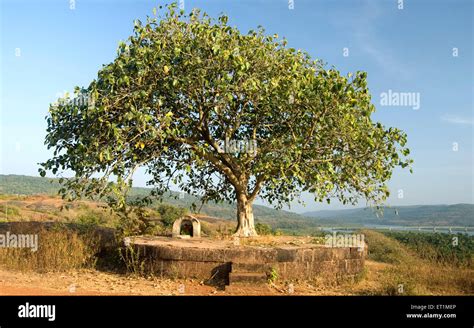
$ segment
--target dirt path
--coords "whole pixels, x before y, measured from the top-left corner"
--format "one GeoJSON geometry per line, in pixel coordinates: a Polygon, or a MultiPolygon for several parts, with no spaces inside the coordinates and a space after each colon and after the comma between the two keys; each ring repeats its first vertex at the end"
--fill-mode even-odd
{"type": "MultiPolygon", "coordinates": [[[[27,273],[4,270],[0,270],[0,295],[214,295],[218,294],[223,295],[230,294],[213,286],[208,286],[197,280],[176,280],[153,278],[136,278],[90,270],[77,271],[68,273],[50,273],[40,274],[31,272],[27,273]]],[[[244,294],[272,295],[271,294],[277,293],[265,285],[248,289],[244,288],[239,291],[234,291],[231,293],[244,294]]]]}
{"type": "Polygon", "coordinates": [[[128,276],[92,270],[83,270],[64,273],[48,273],[22,272],[0,269],[0,295],[346,295],[369,294],[379,287],[377,283],[377,277],[387,266],[378,262],[366,261],[368,279],[365,279],[358,283],[335,286],[329,286],[315,282],[296,282],[290,285],[281,283],[274,285],[267,284],[255,286],[233,286],[224,290],[215,286],[209,286],[198,280],[186,279],[171,279],[151,277],[145,278],[128,276]]]}

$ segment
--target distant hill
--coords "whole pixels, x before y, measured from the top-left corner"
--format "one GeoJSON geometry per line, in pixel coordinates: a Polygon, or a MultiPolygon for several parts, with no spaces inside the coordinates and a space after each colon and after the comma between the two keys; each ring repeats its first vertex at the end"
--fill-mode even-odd
{"type": "Polygon", "coordinates": [[[374,209],[368,208],[364,208],[341,210],[333,210],[315,211],[303,213],[304,216],[315,218],[319,219],[320,223],[341,222],[348,224],[354,224],[358,225],[369,224],[396,225],[416,226],[417,225],[440,225],[463,226],[474,226],[474,204],[456,204],[452,205],[426,205],[404,206],[384,207],[379,213],[374,209]]]}
{"type": "MultiPolygon", "coordinates": [[[[56,195],[60,187],[58,179],[47,178],[18,175],[0,175],[0,194],[17,194],[26,195],[39,194],[56,195]]],[[[256,221],[267,223],[276,229],[290,230],[294,231],[318,226],[318,222],[295,213],[281,210],[280,211],[264,206],[254,204],[253,208],[256,221]]],[[[234,220],[236,219],[236,209],[235,204],[210,202],[202,207],[200,213],[213,217],[234,220]]],[[[164,196],[163,202],[172,205],[190,209],[192,203],[195,202],[198,208],[200,207],[199,199],[186,193],[181,199],[178,192],[171,192],[164,196]]],[[[150,192],[150,188],[133,187],[130,196],[145,196],[150,192]]]]}
{"type": "MultiPolygon", "coordinates": [[[[420,225],[457,226],[474,226],[474,204],[456,204],[454,205],[426,205],[391,207],[383,207],[383,216],[380,212],[378,218],[374,209],[368,208],[363,208],[343,210],[330,210],[307,212],[302,215],[287,211],[277,210],[262,205],[254,205],[254,213],[256,221],[266,223],[276,229],[280,229],[287,232],[304,233],[310,233],[321,226],[342,225],[369,225],[373,224],[384,225],[393,225],[416,226],[420,225]]],[[[56,179],[17,175],[0,175],[0,194],[21,194],[25,195],[38,194],[56,195],[61,185],[56,179]]],[[[212,217],[235,220],[236,216],[235,204],[210,202],[202,207],[200,213],[212,217]]],[[[162,202],[172,205],[187,208],[189,208],[194,201],[199,208],[200,203],[198,199],[192,195],[184,194],[184,198],[174,198],[180,194],[171,191],[162,202]]],[[[150,192],[150,188],[133,188],[130,196],[144,195],[150,192]]]]}

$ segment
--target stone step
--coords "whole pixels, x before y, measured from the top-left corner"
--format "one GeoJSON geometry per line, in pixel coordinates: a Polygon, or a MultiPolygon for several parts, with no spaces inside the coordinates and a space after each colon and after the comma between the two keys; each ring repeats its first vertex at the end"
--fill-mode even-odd
{"type": "Polygon", "coordinates": [[[232,263],[231,272],[249,272],[264,273],[269,272],[271,271],[271,267],[267,265],[256,263],[258,264],[242,263],[232,263]]]}
{"type": "Polygon", "coordinates": [[[267,281],[267,276],[265,273],[251,272],[230,272],[229,275],[229,283],[230,285],[235,284],[253,284],[266,283],[267,281]]]}

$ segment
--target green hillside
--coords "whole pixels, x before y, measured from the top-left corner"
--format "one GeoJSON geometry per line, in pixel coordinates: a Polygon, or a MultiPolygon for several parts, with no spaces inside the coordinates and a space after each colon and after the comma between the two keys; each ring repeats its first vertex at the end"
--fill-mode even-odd
{"type": "MultiPolygon", "coordinates": [[[[56,195],[60,187],[58,179],[36,177],[19,175],[0,175],[0,194],[17,194],[26,195],[39,194],[56,195]]],[[[296,231],[318,226],[317,220],[307,218],[295,213],[284,211],[278,211],[265,206],[254,205],[254,213],[256,221],[266,223],[277,229],[296,231]]],[[[200,213],[213,217],[235,220],[236,216],[235,204],[209,202],[202,207],[200,213]]],[[[200,206],[199,199],[189,194],[184,194],[184,197],[179,197],[179,193],[175,192],[171,192],[164,196],[163,202],[174,206],[190,208],[194,201],[199,209],[200,206]]],[[[130,193],[130,197],[137,196],[146,196],[151,190],[147,188],[142,188],[134,187],[130,193]]]]}

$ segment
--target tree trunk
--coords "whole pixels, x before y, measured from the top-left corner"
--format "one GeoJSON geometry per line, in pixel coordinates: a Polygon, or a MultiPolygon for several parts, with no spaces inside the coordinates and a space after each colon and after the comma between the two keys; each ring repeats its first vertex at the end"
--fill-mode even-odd
{"type": "Polygon", "coordinates": [[[252,207],[252,202],[248,200],[245,194],[237,194],[237,215],[238,223],[236,231],[234,235],[240,237],[250,237],[257,236],[254,223],[254,219],[252,207]]]}

